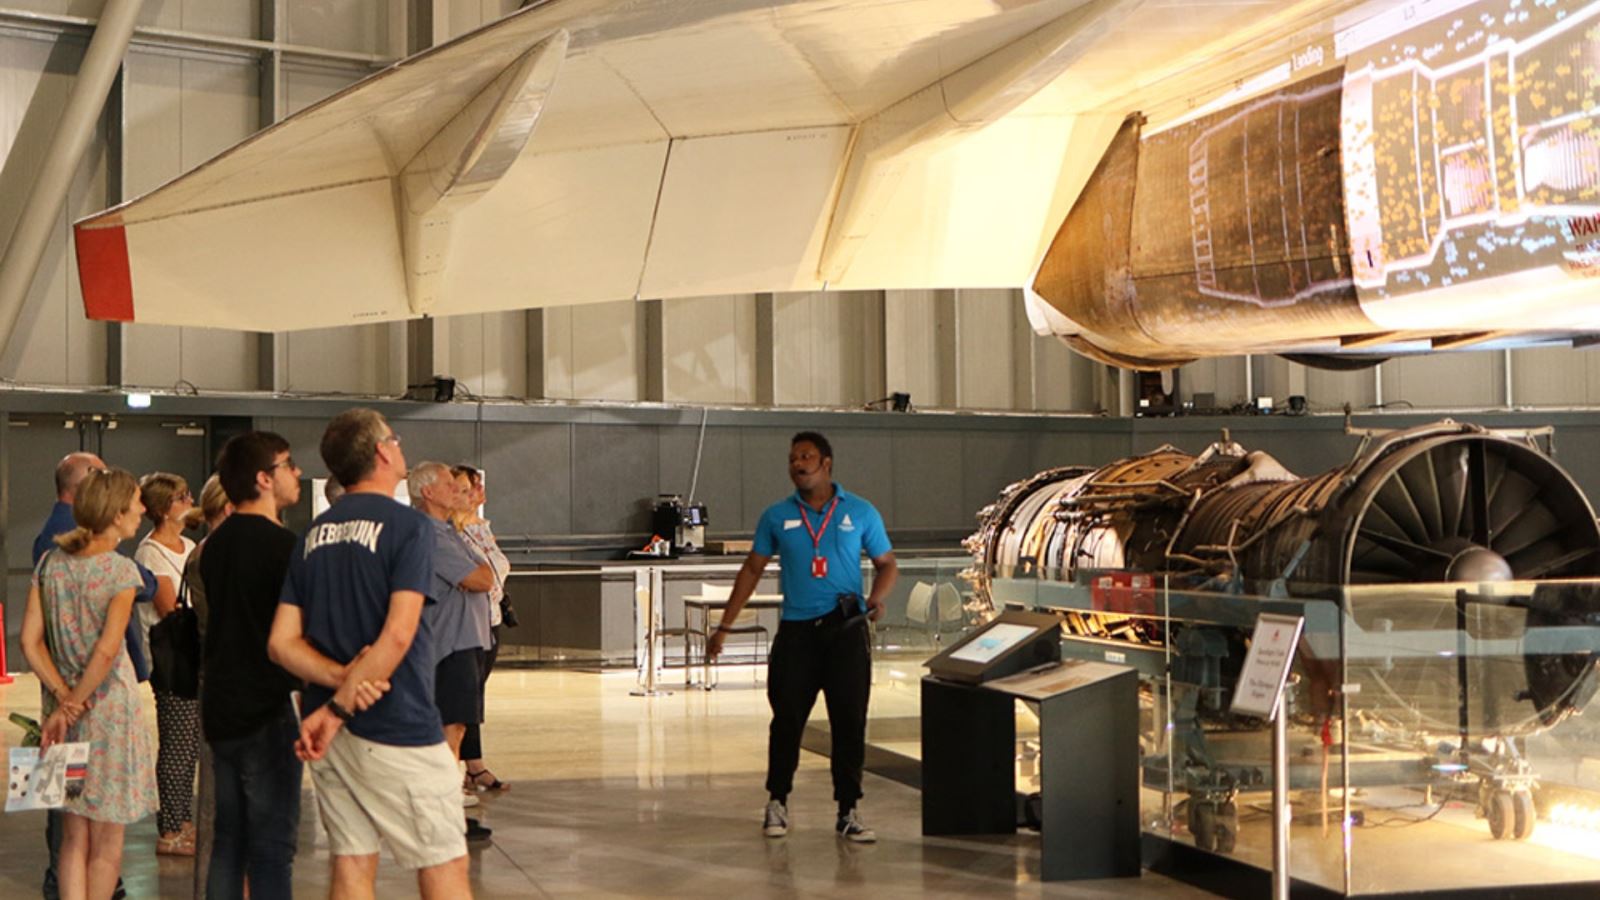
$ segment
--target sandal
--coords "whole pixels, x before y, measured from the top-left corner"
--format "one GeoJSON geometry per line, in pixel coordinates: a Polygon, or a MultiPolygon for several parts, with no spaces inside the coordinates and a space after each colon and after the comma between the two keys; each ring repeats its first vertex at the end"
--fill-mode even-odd
{"type": "Polygon", "coordinates": [[[193,835],[183,830],[159,836],[156,845],[156,854],[161,855],[191,857],[197,855],[193,835]]]}
{"type": "Polygon", "coordinates": [[[486,768],[475,772],[468,771],[465,777],[466,785],[478,791],[487,792],[503,792],[510,789],[510,784],[499,780],[491,771],[486,768]]]}

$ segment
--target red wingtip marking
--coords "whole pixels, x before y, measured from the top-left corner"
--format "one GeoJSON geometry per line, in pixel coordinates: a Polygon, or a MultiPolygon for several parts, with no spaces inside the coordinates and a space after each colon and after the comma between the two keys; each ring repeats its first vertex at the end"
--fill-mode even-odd
{"type": "Polygon", "coordinates": [[[134,314],[130,268],[124,226],[119,225],[110,227],[74,227],[78,266],[86,316],[91,320],[132,322],[134,314]]]}

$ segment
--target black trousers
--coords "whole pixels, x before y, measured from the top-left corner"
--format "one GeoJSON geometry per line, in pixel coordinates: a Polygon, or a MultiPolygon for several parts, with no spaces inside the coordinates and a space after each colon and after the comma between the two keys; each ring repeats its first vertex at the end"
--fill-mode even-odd
{"type": "MultiPolygon", "coordinates": [[[[478,760],[484,757],[481,740],[481,725],[477,723],[468,723],[464,736],[460,756],[461,760],[478,760]]],[[[480,692],[486,691],[487,681],[498,655],[500,626],[493,626],[492,631],[492,641],[491,646],[486,653],[481,671],[480,692]]]]}
{"type": "Polygon", "coordinates": [[[767,694],[772,713],[769,740],[767,790],[773,795],[788,796],[799,759],[802,733],[820,690],[824,696],[832,736],[831,769],[835,800],[842,805],[851,805],[860,798],[865,747],[866,720],[871,681],[870,637],[864,616],[843,624],[837,616],[814,621],[782,622],[771,648],[767,694]]]}

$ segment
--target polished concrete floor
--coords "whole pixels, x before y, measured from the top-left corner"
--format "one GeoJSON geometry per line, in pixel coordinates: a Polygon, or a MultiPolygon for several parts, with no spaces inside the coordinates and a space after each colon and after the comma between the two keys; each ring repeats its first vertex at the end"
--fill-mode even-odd
{"type": "MultiPolygon", "coordinates": [[[[478,897],[837,897],[999,896],[1189,898],[1211,895],[1147,872],[1140,880],[1041,885],[1037,835],[972,840],[922,837],[918,792],[869,774],[861,812],[881,837],[877,845],[851,846],[832,834],[833,805],[826,758],[803,753],[791,806],[791,836],[774,841],[761,836],[767,714],[764,695],[749,669],[729,668],[716,691],[685,690],[667,675],[668,696],[635,698],[633,674],[501,669],[491,678],[485,741],[490,767],[513,787],[477,808],[495,839],[471,850],[473,887],[478,897]]],[[[44,862],[43,813],[6,814],[0,822],[0,898],[36,897],[44,862]]],[[[153,819],[129,830],[124,869],[131,897],[189,897],[192,861],[154,855],[153,819]]],[[[326,894],[328,855],[307,785],[295,886],[302,897],[326,894]]],[[[0,692],[6,710],[38,714],[37,681],[22,676],[0,692]]],[[[380,871],[380,897],[415,896],[414,880],[386,860],[380,871]]],[[[20,732],[6,724],[5,742],[14,745],[20,732]]]]}

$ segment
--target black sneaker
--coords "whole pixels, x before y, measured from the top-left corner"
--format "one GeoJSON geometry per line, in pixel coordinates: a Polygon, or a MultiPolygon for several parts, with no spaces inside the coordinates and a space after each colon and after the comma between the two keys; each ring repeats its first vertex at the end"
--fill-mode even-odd
{"type": "Polygon", "coordinates": [[[490,839],[492,835],[492,829],[481,825],[478,819],[472,818],[466,818],[466,825],[465,836],[468,841],[486,841],[490,839]]]}
{"type": "Polygon", "coordinates": [[[836,825],[836,831],[841,838],[858,843],[871,843],[876,842],[876,833],[863,823],[857,810],[852,808],[847,814],[838,818],[836,825]]]}

